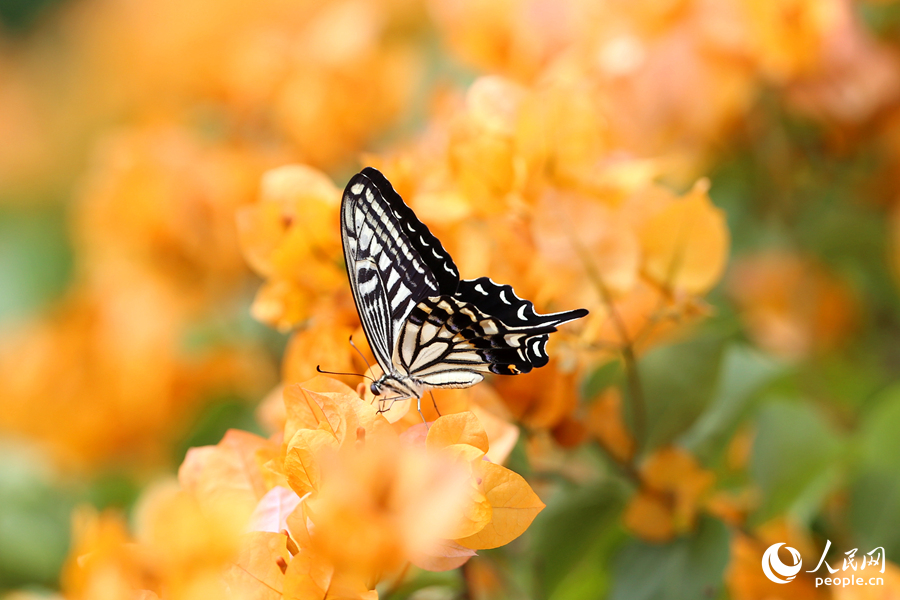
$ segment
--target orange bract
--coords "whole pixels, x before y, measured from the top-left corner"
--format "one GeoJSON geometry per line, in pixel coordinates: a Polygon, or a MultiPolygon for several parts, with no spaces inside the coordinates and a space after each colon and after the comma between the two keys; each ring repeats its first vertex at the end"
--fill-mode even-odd
{"type": "Polygon", "coordinates": [[[630,461],[635,451],[635,442],[624,421],[621,395],[617,389],[609,388],[593,401],[590,406],[586,422],[587,429],[613,457],[622,462],[630,461]]]}
{"type": "Polygon", "coordinates": [[[640,474],[642,488],[631,500],[624,517],[626,526],[638,536],[651,541],[666,541],[678,533],[683,533],[692,529],[703,498],[714,482],[714,474],[701,468],[690,454],[676,447],[665,447],[655,452],[641,465],[640,474]]]}
{"type": "Polygon", "coordinates": [[[139,505],[135,541],[114,517],[83,516],[65,583],[71,598],[118,598],[142,591],[165,598],[199,598],[206,594],[239,598],[373,598],[375,584],[396,575],[409,561],[425,569],[444,570],[458,567],[475,554],[474,549],[498,547],[521,535],[544,505],[521,477],[485,459],[489,439],[474,413],[465,412],[436,419],[424,437],[412,431],[402,436],[369,404],[336,380],[321,377],[284,389],[284,435],[285,445],[240,431],[230,430],[218,445],[191,449],[179,472],[180,486],[168,485],[149,492],[139,505]]]}
{"type": "Polygon", "coordinates": [[[858,319],[857,301],[848,285],[829,272],[825,267],[806,257],[785,252],[773,252],[765,254],[748,256],[736,261],[727,288],[737,304],[743,311],[741,316],[749,333],[761,347],[789,359],[797,359],[841,345],[855,329],[858,319]]]}

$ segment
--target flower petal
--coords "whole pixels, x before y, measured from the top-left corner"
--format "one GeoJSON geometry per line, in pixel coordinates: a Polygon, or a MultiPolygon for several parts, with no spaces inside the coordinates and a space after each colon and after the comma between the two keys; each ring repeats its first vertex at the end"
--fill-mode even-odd
{"type": "Polygon", "coordinates": [[[475,534],[455,541],[466,547],[474,549],[493,548],[507,544],[525,531],[536,516],[545,506],[524,479],[519,475],[499,465],[483,461],[482,466],[482,486],[486,497],[492,508],[492,519],[482,530],[475,534]]]}

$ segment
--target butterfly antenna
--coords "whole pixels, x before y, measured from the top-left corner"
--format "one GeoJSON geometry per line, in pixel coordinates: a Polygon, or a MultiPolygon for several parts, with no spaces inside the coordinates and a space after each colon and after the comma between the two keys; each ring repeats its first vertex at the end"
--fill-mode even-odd
{"type": "Polygon", "coordinates": [[[318,373],[325,374],[339,375],[358,376],[366,378],[372,381],[376,381],[371,377],[364,374],[360,374],[345,372],[335,372],[323,370],[321,368],[318,364],[316,368],[318,373]]]}
{"type": "Polygon", "coordinates": [[[371,366],[364,355],[359,349],[353,342],[351,334],[349,338],[349,343],[360,356],[363,360],[367,366],[368,369],[371,370],[371,366]]]}

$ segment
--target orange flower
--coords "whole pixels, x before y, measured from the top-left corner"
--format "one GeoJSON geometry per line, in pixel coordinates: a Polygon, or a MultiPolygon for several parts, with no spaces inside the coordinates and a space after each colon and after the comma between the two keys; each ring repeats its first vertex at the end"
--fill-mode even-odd
{"type": "Polygon", "coordinates": [[[76,512],[74,519],[74,541],[68,562],[62,574],[62,585],[66,598],[90,600],[123,600],[127,598],[195,600],[212,597],[224,597],[222,573],[235,558],[246,515],[227,501],[218,500],[202,507],[191,494],[180,490],[173,484],[163,484],[147,490],[136,512],[136,536],[129,535],[121,518],[112,513],[97,514],[89,508],[76,512]]]}
{"type": "MultiPolygon", "coordinates": [[[[708,196],[709,182],[701,179],[685,197],[677,200],[671,196],[665,199],[641,200],[645,210],[639,217],[639,235],[644,255],[643,271],[652,281],[677,295],[684,293],[698,295],[706,294],[719,280],[724,272],[730,242],[724,212],[713,205],[708,196]],[[659,209],[653,210],[655,204],[659,209]]],[[[665,194],[661,190],[654,194],[665,194]]]]}
{"type": "Polygon", "coordinates": [[[621,462],[627,462],[631,460],[635,450],[635,443],[623,420],[621,393],[615,388],[609,388],[591,403],[586,421],[586,425],[589,432],[598,439],[602,447],[612,454],[612,456],[621,462]]]}
{"type": "Polygon", "coordinates": [[[712,473],[701,468],[690,454],[676,447],[666,447],[655,452],[641,465],[640,472],[642,487],[629,503],[624,516],[626,526],[638,536],[651,541],[664,541],[693,528],[701,500],[713,484],[714,478],[712,473]]]}
{"type": "Polygon", "coordinates": [[[862,122],[877,114],[881,109],[895,104],[900,93],[900,78],[898,74],[898,61],[892,48],[878,42],[856,16],[854,4],[847,0],[840,0],[835,8],[835,21],[826,33],[822,41],[817,68],[811,73],[792,82],[786,90],[787,99],[792,106],[825,122],[833,121],[850,124],[862,122]]]}
{"type": "MultiPolygon", "coordinates": [[[[283,466],[288,481],[298,495],[312,494],[301,503],[314,528],[309,534],[312,551],[327,558],[341,572],[358,571],[365,581],[402,567],[404,557],[425,568],[442,570],[458,566],[473,554],[466,550],[502,546],[520,535],[543,506],[522,478],[501,466],[482,460],[489,449],[488,436],[472,412],[441,416],[430,426],[423,441],[421,434],[424,424],[416,425],[398,438],[385,419],[371,406],[350,392],[320,391],[293,386],[285,391],[286,412],[285,437],[288,442],[283,466]],[[347,535],[367,542],[347,545],[347,535]]],[[[311,384],[321,390],[328,380],[320,378],[311,384]]]]}
{"type": "Polygon", "coordinates": [[[346,285],[346,277],[342,272],[340,237],[337,226],[340,192],[327,176],[307,166],[287,166],[268,172],[263,179],[260,200],[257,204],[243,209],[238,213],[238,229],[246,258],[253,268],[268,281],[258,293],[252,310],[257,319],[285,331],[305,320],[316,303],[346,285]]]}
{"type": "Polygon", "coordinates": [[[471,411],[438,418],[426,431],[423,423],[399,436],[377,410],[334,379],[318,378],[303,385],[286,387],[283,444],[240,431],[229,431],[218,445],[190,449],[179,471],[179,486],[169,484],[150,489],[138,505],[134,537],[116,516],[79,512],[72,555],[63,577],[67,598],[158,598],[189,599],[207,597],[262,598],[375,598],[374,585],[396,575],[409,561],[429,571],[458,568],[481,548],[502,546],[522,534],[543,506],[522,477],[485,459],[489,436],[471,411]]]}
{"type": "Polygon", "coordinates": [[[534,371],[526,376],[495,378],[492,384],[509,409],[514,419],[532,428],[552,428],[578,407],[578,372],[562,370],[558,360],[551,360],[550,364],[534,371]]]}
{"type": "Polygon", "coordinates": [[[745,257],[736,262],[729,279],[728,290],[742,312],[742,318],[749,333],[760,346],[783,357],[797,359],[841,345],[855,328],[858,317],[857,302],[845,283],[839,280],[824,267],[807,258],[784,252],[772,252],[764,254],[745,257]]]}
{"type": "Polygon", "coordinates": [[[842,0],[781,0],[764,3],[742,0],[741,4],[747,17],[750,28],[750,42],[753,46],[753,51],[763,73],[778,83],[808,73],[816,67],[825,36],[837,25],[840,16],[842,0]]]}
{"type": "Polygon", "coordinates": [[[0,429],[30,435],[46,444],[63,465],[81,467],[102,464],[114,458],[160,463],[166,444],[214,390],[253,395],[268,386],[274,374],[255,352],[255,347],[237,348],[230,344],[219,347],[210,345],[189,349],[181,347],[178,341],[186,334],[180,297],[164,282],[130,268],[120,269],[114,282],[99,290],[81,289],[67,297],[61,306],[42,319],[24,323],[0,340],[0,394],[3,398],[0,429]]]}

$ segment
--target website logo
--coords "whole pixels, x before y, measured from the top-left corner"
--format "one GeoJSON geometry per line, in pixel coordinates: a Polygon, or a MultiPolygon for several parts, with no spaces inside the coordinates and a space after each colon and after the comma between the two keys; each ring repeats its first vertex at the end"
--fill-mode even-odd
{"type": "Polygon", "coordinates": [[[775,583],[781,584],[785,584],[793,580],[799,572],[802,566],[802,560],[799,552],[795,549],[785,545],[785,549],[791,554],[794,564],[789,566],[783,563],[778,555],[778,549],[785,543],[777,543],[769,547],[765,552],[762,558],[762,569],[767,578],[775,583]]]}
{"type": "MultiPolygon", "coordinates": [[[[875,569],[868,569],[872,567],[878,568],[878,574],[884,574],[886,562],[883,546],[876,548],[867,553],[856,556],[859,550],[855,548],[844,553],[841,569],[833,567],[826,560],[832,543],[828,540],[816,567],[805,573],[818,573],[823,566],[828,570],[824,575],[815,577],[815,588],[823,585],[844,587],[854,586],[884,585],[884,579],[880,577],[865,577],[875,573],[875,569]],[[834,576],[839,570],[843,573],[839,576],[834,576]]],[[[785,584],[795,579],[803,565],[800,554],[797,550],[782,543],[777,543],[767,548],[762,558],[762,569],[768,580],[778,584],[785,584]],[[784,565],[777,552],[783,545],[790,554],[794,565],[784,565]]]]}

